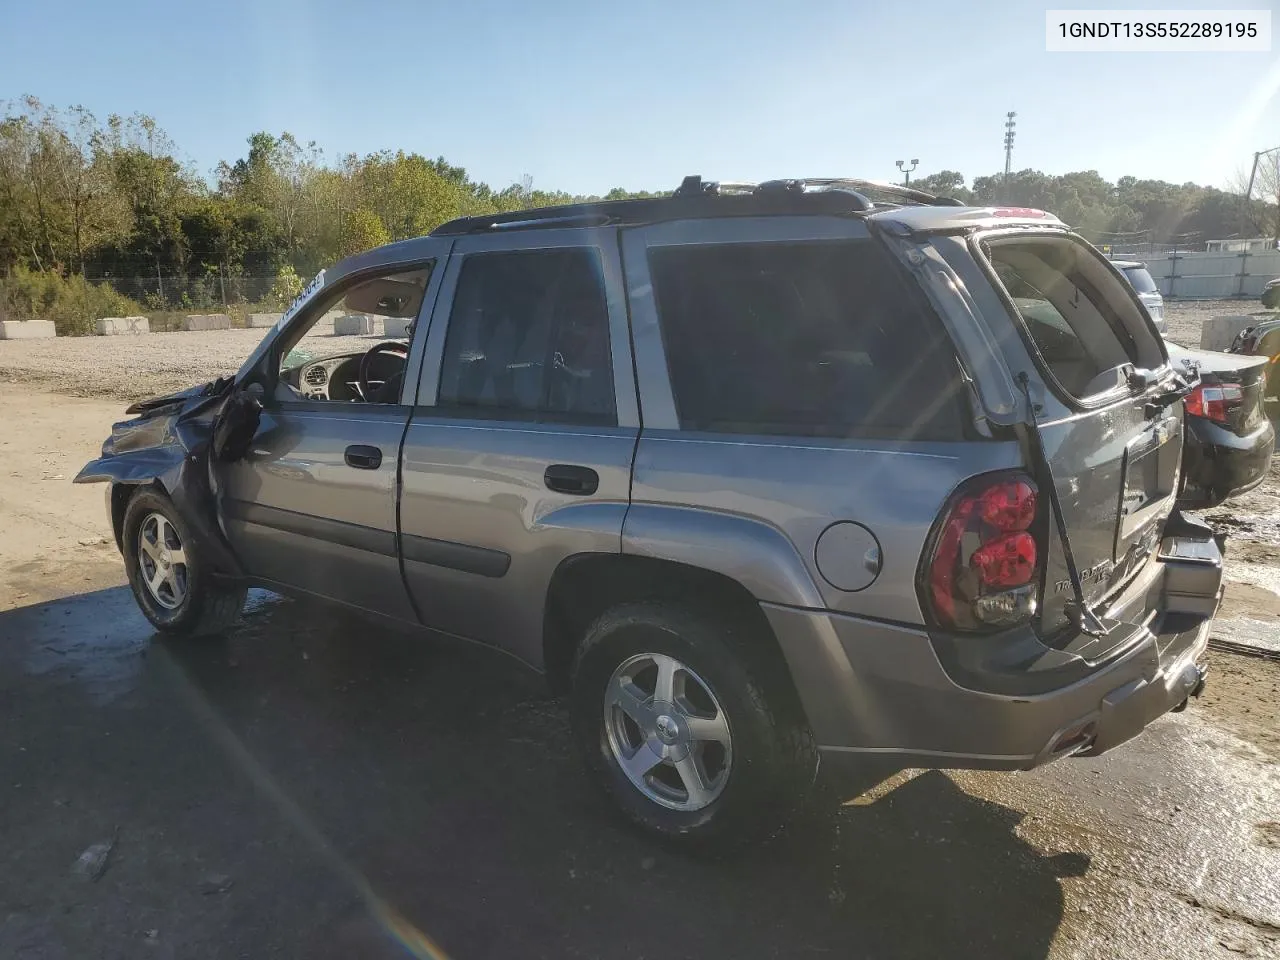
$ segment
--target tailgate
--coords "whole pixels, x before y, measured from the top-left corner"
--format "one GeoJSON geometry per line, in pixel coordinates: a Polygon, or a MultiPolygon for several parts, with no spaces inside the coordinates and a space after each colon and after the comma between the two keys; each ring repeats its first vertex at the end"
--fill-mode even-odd
{"type": "Polygon", "coordinates": [[[1128,580],[1158,548],[1162,530],[1174,504],[1182,450],[1182,405],[1170,400],[1175,381],[1161,343],[1132,290],[1109,270],[1101,255],[1081,239],[1065,235],[1000,235],[980,244],[1004,291],[1038,375],[1037,419],[1045,455],[1062,508],[1065,530],[1051,529],[1046,541],[1045,576],[1040,616],[1042,632],[1051,635],[1070,622],[1074,593],[1062,543],[1068,537],[1086,603],[1096,609],[1128,580]]]}

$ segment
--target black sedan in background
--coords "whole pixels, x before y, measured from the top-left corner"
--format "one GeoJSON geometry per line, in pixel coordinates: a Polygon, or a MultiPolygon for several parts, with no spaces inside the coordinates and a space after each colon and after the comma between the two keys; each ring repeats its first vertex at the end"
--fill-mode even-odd
{"type": "MultiPolygon", "coordinates": [[[[1262,318],[1255,324],[1246,328],[1236,335],[1229,349],[1229,353],[1260,357],[1268,361],[1267,368],[1265,397],[1269,400],[1280,400],[1280,317],[1262,318]]],[[[1275,289],[1280,290],[1280,281],[1272,281],[1278,284],[1275,289]]]]}
{"type": "Polygon", "coordinates": [[[1187,441],[1184,446],[1182,489],[1178,500],[1181,506],[1197,509],[1211,507],[1258,485],[1267,474],[1275,444],[1275,431],[1263,408],[1268,367],[1267,358],[1188,349],[1167,341],[1171,361],[1189,370],[1198,369],[1201,383],[1185,399],[1187,441]]]}

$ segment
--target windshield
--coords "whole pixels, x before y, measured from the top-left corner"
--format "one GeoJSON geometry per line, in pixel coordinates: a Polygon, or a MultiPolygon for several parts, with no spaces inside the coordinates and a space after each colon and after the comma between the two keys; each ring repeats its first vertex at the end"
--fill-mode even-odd
{"type": "Polygon", "coordinates": [[[1124,267],[1123,273],[1137,292],[1142,294],[1159,293],[1158,288],[1149,271],[1144,267],[1124,267]]]}

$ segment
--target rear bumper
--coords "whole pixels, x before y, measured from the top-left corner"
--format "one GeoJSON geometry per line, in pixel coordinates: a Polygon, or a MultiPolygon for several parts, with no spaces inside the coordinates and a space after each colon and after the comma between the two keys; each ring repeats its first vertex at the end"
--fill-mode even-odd
{"type": "Polygon", "coordinates": [[[803,704],[824,755],[878,756],[908,766],[1003,769],[1026,769],[1075,753],[1099,753],[1136,736],[1151,721],[1182,704],[1202,686],[1203,674],[1197,663],[1206,646],[1212,617],[1221,599],[1221,555],[1212,538],[1166,538],[1159,559],[1153,559],[1106,611],[1107,637],[1058,649],[1039,644],[1029,651],[1025,636],[976,638],[988,644],[980,654],[949,659],[925,630],[814,611],[762,604],[782,647],[803,704]]]}
{"type": "Polygon", "coordinates": [[[1226,428],[1200,417],[1187,417],[1185,421],[1189,435],[1184,448],[1184,486],[1179,498],[1180,504],[1192,508],[1211,507],[1258,486],[1267,475],[1275,446],[1275,431],[1273,425],[1266,419],[1246,435],[1238,435],[1226,428]]]}

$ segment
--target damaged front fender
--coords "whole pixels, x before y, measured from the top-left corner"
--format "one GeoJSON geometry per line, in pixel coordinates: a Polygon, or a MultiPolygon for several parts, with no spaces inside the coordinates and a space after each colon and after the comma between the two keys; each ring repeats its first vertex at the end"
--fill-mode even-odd
{"type": "MultiPolygon", "coordinates": [[[[251,442],[261,408],[256,393],[234,389],[234,380],[225,377],[202,386],[134,404],[125,411],[138,416],[115,424],[98,457],[85,465],[74,479],[75,483],[107,482],[132,486],[159,484],[185,523],[195,546],[214,574],[235,579],[245,574],[218,521],[218,490],[211,460],[239,458],[251,442]]],[[[123,511],[111,511],[115,537],[120,543],[123,511]]]]}

